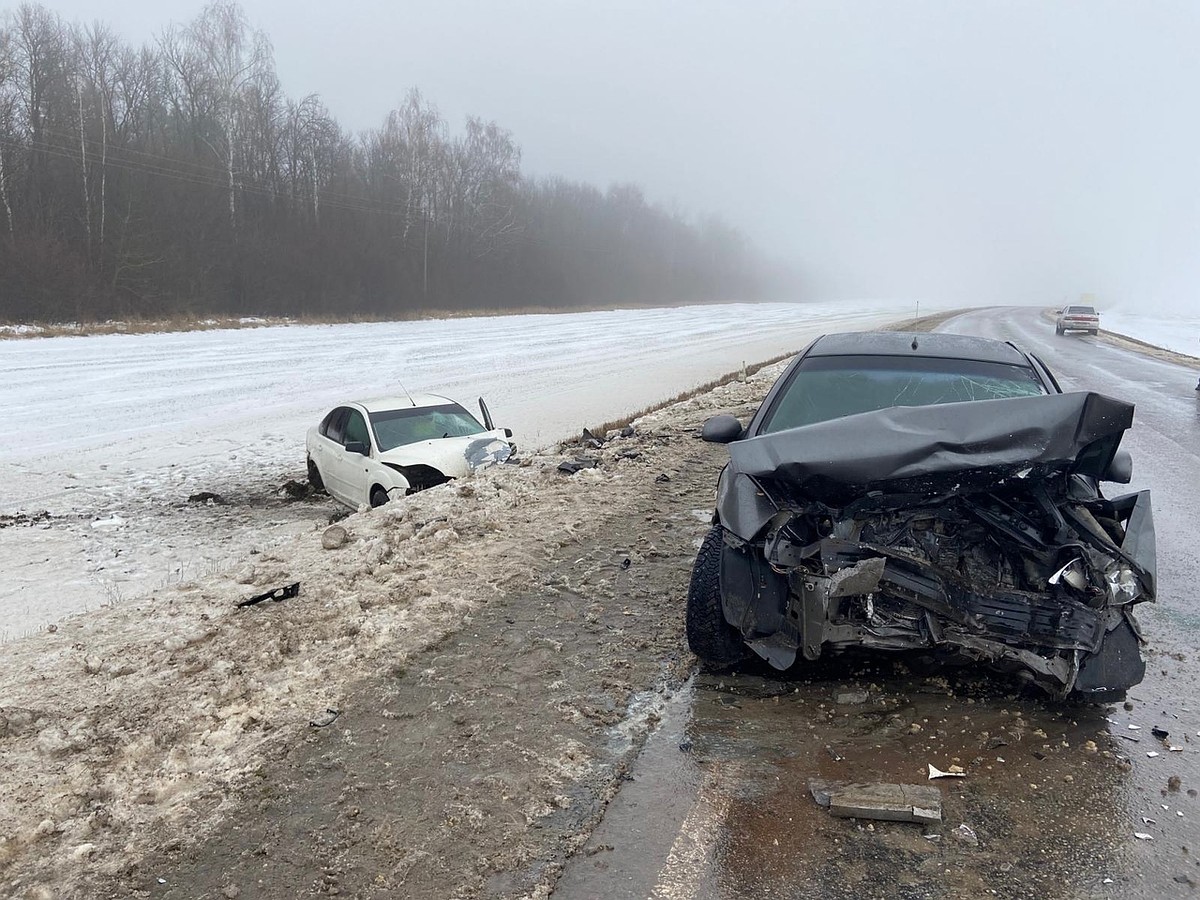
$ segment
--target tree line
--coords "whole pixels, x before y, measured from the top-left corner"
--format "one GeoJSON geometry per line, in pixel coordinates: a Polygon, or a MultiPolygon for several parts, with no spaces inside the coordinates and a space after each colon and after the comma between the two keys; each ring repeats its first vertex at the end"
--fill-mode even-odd
{"type": "Polygon", "coordinates": [[[714,218],[693,223],[648,202],[636,186],[620,185],[604,191],[583,183],[523,176],[520,151],[511,134],[493,122],[471,117],[457,134],[416,89],[374,129],[354,136],[341,127],[317,95],[290,99],[279,84],[268,38],[250,27],[240,6],[217,0],[190,23],[168,27],[146,46],[130,46],[104,25],[69,24],[41,5],[23,4],[0,22],[0,321],[89,321],[198,315],[391,316],[426,310],[496,309],[746,299],[757,291],[757,266],[741,235],[714,218]]]}

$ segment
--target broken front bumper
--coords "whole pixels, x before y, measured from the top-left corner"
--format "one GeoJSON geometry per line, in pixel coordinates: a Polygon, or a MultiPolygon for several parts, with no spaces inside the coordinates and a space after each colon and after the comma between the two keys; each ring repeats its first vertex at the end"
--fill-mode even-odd
{"type": "MultiPolygon", "coordinates": [[[[984,567],[997,565],[1000,553],[980,551],[979,569],[965,574],[963,560],[975,554],[974,546],[956,546],[953,560],[938,557],[938,538],[946,544],[948,535],[927,536],[924,548],[909,536],[892,546],[830,536],[806,543],[796,542],[791,513],[780,513],[761,543],[744,541],[727,532],[720,565],[725,618],[742,632],[747,644],[774,667],[785,670],[798,659],[815,660],[825,652],[853,647],[889,651],[923,651],[984,663],[995,669],[1015,672],[1056,696],[1122,691],[1141,681],[1145,669],[1132,604],[1154,598],[1153,529],[1148,491],[1105,502],[1126,531],[1120,546],[1100,534],[1071,532],[1064,546],[1074,558],[1047,578],[1043,590],[1023,589],[981,576],[984,567]]],[[[1029,557],[1062,558],[1063,546],[1054,553],[1027,536],[1029,557]]],[[[1008,557],[1014,557],[1020,534],[1000,536],[1009,543],[1008,557]]],[[[996,543],[990,533],[984,543],[996,543]]]]}

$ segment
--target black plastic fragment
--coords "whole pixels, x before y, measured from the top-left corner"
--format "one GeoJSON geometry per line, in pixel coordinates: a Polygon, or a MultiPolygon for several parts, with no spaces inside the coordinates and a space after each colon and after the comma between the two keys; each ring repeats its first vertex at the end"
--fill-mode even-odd
{"type": "Polygon", "coordinates": [[[264,593],[251,597],[236,604],[237,608],[249,607],[269,600],[277,602],[298,596],[300,588],[299,581],[291,584],[273,589],[264,593]]]}
{"type": "Polygon", "coordinates": [[[342,711],[332,708],[326,708],[326,718],[320,721],[314,719],[309,722],[310,726],[317,728],[324,728],[330,725],[340,717],[342,711]]]}
{"type": "Polygon", "coordinates": [[[575,460],[570,460],[560,463],[557,470],[568,475],[572,475],[584,469],[599,467],[600,461],[598,458],[590,457],[582,457],[575,460]]]}

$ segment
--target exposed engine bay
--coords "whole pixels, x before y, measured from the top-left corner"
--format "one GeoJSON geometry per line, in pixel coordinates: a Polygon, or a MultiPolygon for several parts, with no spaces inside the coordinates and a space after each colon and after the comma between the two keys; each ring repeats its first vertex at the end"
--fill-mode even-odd
{"type": "Polygon", "coordinates": [[[722,477],[717,514],[725,527],[720,576],[724,615],[753,650],[778,669],[848,647],[921,652],[982,662],[1018,674],[1056,696],[1116,693],[1138,683],[1145,672],[1132,606],[1155,597],[1154,536],[1148,491],[1105,499],[1097,483],[1111,474],[1120,436],[1132,420],[1132,407],[1091,393],[883,410],[731,444],[732,463],[722,477]],[[873,455],[855,432],[897,435],[886,451],[873,455]],[[879,479],[864,483],[863,472],[879,473],[879,479]]]}

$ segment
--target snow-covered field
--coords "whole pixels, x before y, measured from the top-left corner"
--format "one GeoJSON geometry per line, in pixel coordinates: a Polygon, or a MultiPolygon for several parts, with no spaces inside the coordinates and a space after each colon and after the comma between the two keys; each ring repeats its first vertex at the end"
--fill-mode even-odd
{"type": "Polygon", "coordinates": [[[1143,315],[1122,309],[1100,309],[1101,325],[1106,330],[1127,336],[1166,349],[1200,358],[1200,310],[1189,314],[1168,316],[1143,315]]]}
{"type": "Polygon", "coordinates": [[[911,306],[883,302],[847,305],[729,305],[333,326],[295,326],[167,334],[115,335],[0,341],[0,406],[8,413],[8,427],[0,430],[0,557],[6,576],[0,584],[0,641],[21,635],[71,613],[128,599],[174,583],[216,571],[246,554],[323,523],[329,508],[280,503],[277,490],[286,478],[303,478],[304,432],[340,400],[397,393],[401,381],[406,388],[447,394],[467,404],[485,396],[499,425],[513,428],[520,447],[544,446],[592,425],[635,411],[743,365],[798,349],[819,332],[868,328],[913,314],[911,306]],[[230,501],[227,508],[188,504],[189,495],[211,490],[230,501]]]}

